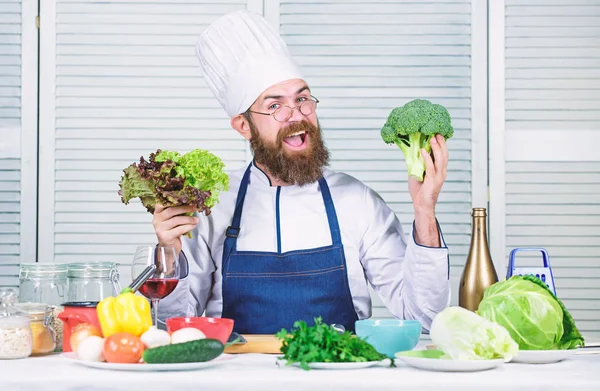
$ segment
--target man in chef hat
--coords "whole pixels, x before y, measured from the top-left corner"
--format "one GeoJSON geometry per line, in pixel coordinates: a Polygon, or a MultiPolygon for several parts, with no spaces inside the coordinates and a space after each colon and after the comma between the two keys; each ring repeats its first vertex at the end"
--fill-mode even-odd
{"type": "Polygon", "coordinates": [[[175,291],[161,302],[159,318],[206,315],[234,319],[234,331],[247,334],[272,334],[300,319],[310,323],[318,316],[327,324],[337,324],[352,332],[356,320],[371,317],[370,284],[391,313],[399,319],[418,319],[427,331],[434,316],[450,304],[448,250],[441,235],[434,212],[435,204],[445,178],[448,153],[443,137],[431,142],[435,162],[426,154],[427,170],[424,182],[408,181],[416,215],[410,239],[406,240],[398,218],[377,193],[353,177],[327,169],[329,154],[323,142],[316,112],[318,102],[278,33],[259,15],[245,10],[231,13],[219,18],[202,33],[196,51],[206,83],[229,117],[232,128],[249,141],[255,158],[248,166],[230,173],[230,190],[224,193],[210,215],[185,216],[193,207],[157,207],[153,221],[159,244],[176,247],[184,273],[175,291]],[[181,237],[192,229],[192,240],[181,237]]]}
{"type": "Polygon", "coordinates": [[[321,137],[315,110],[318,101],[310,95],[310,90],[299,68],[290,55],[286,45],[268,23],[260,16],[245,10],[230,14],[217,21],[201,35],[197,48],[197,54],[204,77],[209,87],[231,120],[231,126],[250,142],[256,165],[266,173],[274,184],[284,184],[303,185],[317,181],[322,176],[322,168],[328,164],[329,155],[321,137]]]}

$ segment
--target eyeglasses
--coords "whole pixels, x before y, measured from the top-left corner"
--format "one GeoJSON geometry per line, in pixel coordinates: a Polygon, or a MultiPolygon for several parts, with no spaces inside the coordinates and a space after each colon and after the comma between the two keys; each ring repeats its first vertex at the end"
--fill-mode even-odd
{"type": "Polygon", "coordinates": [[[311,98],[304,101],[294,108],[284,105],[277,109],[272,113],[265,113],[248,110],[246,111],[252,113],[270,116],[273,116],[274,119],[279,122],[285,122],[289,120],[293,114],[293,109],[298,109],[302,114],[306,116],[311,114],[315,111],[317,104],[319,100],[311,95],[311,98]]]}

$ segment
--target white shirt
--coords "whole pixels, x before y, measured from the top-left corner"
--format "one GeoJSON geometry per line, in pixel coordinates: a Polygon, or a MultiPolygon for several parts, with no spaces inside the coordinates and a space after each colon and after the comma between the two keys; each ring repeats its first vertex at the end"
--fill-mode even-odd
{"type": "MultiPolygon", "coordinates": [[[[368,284],[372,286],[390,312],[398,319],[418,319],[422,324],[424,331],[428,331],[434,316],[450,304],[450,293],[448,250],[441,236],[442,247],[437,248],[421,246],[414,241],[412,232],[407,243],[399,219],[377,193],[358,180],[346,174],[335,172],[326,168],[323,173],[330,189],[340,228],[353,304],[359,319],[370,318],[372,308],[368,284]]],[[[160,320],[176,316],[200,316],[206,311],[206,316],[220,317],[222,312],[221,275],[222,255],[226,229],[231,223],[238,191],[246,166],[229,174],[231,188],[219,195],[219,203],[213,207],[210,216],[199,215],[200,221],[192,233],[192,239],[182,237],[183,244],[181,261],[188,269],[187,275],[181,279],[175,291],[161,301],[159,306],[160,320]]],[[[322,196],[316,182],[306,186],[282,186],[279,195],[281,252],[332,245],[332,241],[322,196]]],[[[253,164],[241,219],[237,250],[277,252],[276,194],[278,187],[271,186],[269,178],[253,164]]]]}

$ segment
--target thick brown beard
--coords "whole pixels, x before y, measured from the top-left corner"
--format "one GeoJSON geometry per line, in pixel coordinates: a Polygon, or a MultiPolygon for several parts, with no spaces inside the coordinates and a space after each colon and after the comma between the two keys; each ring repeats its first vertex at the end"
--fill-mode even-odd
{"type": "Polygon", "coordinates": [[[320,126],[315,126],[307,121],[293,123],[279,131],[277,140],[274,145],[262,139],[256,127],[248,116],[251,133],[250,145],[256,162],[264,166],[270,174],[286,184],[303,186],[319,180],[323,174],[323,168],[329,165],[329,152],[323,142],[320,126]],[[284,138],[298,131],[307,131],[309,145],[303,150],[289,153],[284,150],[283,143],[284,138]]]}

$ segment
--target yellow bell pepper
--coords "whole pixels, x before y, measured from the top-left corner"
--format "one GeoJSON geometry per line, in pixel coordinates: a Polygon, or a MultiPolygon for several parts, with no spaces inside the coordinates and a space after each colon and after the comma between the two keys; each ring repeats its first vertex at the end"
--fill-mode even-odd
{"type": "Polygon", "coordinates": [[[104,338],[119,332],[126,332],[134,335],[138,337],[148,330],[152,324],[151,310],[149,302],[143,297],[135,295],[130,288],[126,288],[116,297],[111,296],[104,299],[97,305],[97,314],[104,338]]]}

